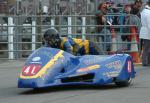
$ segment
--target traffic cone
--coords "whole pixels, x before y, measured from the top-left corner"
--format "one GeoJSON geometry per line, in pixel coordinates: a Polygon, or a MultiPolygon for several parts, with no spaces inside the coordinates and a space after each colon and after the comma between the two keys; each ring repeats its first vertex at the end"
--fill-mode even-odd
{"type": "Polygon", "coordinates": [[[138,44],[137,46],[138,42],[138,41],[136,29],[135,27],[131,27],[131,50],[130,54],[133,59],[133,62],[136,63],[141,63],[140,54],[139,56],[138,49],[138,44]]]}
{"type": "Polygon", "coordinates": [[[117,44],[116,40],[116,36],[115,29],[113,27],[111,30],[112,36],[112,40],[111,53],[114,54],[117,50],[117,45],[116,42],[117,44]]]}

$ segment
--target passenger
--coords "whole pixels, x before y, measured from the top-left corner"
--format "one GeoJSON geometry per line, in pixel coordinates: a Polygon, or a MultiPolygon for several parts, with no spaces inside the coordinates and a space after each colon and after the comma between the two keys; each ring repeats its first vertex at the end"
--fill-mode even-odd
{"type": "Polygon", "coordinates": [[[65,51],[75,55],[84,55],[88,54],[95,55],[102,55],[103,53],[101,49],[100,51],[100,49],[95,43],[91,42],[88,40],[77,39],[68,37],[69,38],[65,37],[61,37],[58,31],[55,29],[49,28],[51,29],[46,30],[43,36],[43,40],[44,40],[43,44],[47,47],[57,48],[65,51]]]}

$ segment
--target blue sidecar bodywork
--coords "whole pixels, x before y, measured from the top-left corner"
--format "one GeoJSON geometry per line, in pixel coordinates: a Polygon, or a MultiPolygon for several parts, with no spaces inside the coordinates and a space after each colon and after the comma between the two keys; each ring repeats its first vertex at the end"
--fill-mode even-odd
{"type": "Polygon", "coordinates": [[[76,85],[80,84],[93,85],[105,85],[110,83],[114,83],[119,86],[128,86],[131,82],[132,78],[136,77],[135,76],[135,72],[134,67],[131,56],[127,54],[116,54],[107,56],[105,55],[93,55],[75,56],[62,50],[58,49],[45,47],[41,47],[35,51],[30,55],[26,61],[24,66],[23,66],[22,70],[18,79],[18,87],[21,88],[40,88],[52,86],[65,85],[76,85]]]}

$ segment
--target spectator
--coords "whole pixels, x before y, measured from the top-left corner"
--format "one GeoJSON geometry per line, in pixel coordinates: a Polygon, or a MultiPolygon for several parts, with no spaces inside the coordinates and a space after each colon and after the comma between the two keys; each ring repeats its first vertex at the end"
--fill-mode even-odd
{"type": "Polygon", "coordinates": [[[149,20],[150,16],[150,0],[148,0],[147,4],[143,10],[142,9],[141,16],[141,20],[142,26],[140,32],[140,39],[143,39],[143,48],[142,61],[142,65],[145,66],[150,66],[150,44],[149,46],[150,42],[150,18],[149,20]]]}
{"type": "Polygon", "coordinates": [[[131,14],[138,15],[136,16],[140,17],[140,12],[142,5],[142,0],[135,0],[134,4],[131,6],[131,14]]]}
{"type": "MultiPolygon", "coordinates": [[[[125,16],[123,21],[123,25],[130,25],[130,16],[131,6],[129,5],[125,5],[124,10],[125,16]]],[[[121,34],[121,39],[124,41],[130,42],[129,36],[129,34],[127,33],[130,33],[130,27],[128,26],[124,26],[123,31],[124,34],[122,35],[121,34]],[[127,34],[128,34],[128,35],[124,35],[127,34]]],[[[128,44],[127,47],[128,51],[130,48],[130,44],[128,44]]],[[[126,48],[125,46],[124,48],[126,48]]]]}
{"type": "MultiPolygon", "coordinates": [[[[135,0],[135,2],[132,6],[131,14],[138,16],[140,19],[140,12],[141,12],[143,8],[142,5],[143,5],[142,0],[135,0]]],[[[135,17],[132,16],[132,20],[133,18],[135,22],[131,24],[135,25],[140,25],[138,21],[139,21],[137,17],[133,16],[135,17]],[[138,23],[139,24],[137,24],[137,23],[138,23]]],[[[140,46],[141,50],[143,47],[142,46],[143,40],[141,40],[140,44],[141,48],[140,46]]],[[[140,30],[140,26],[136,28],[139,33],[140,30]]],[[[139,34],[137,37],[137,38],[139,42],[139,34]]]]}
{"type": "MultiPolygon", "coordinates": [[[[131,29],[131,28],[134,29],[131,27],[134,27],[136,32],[136,34],[139,34],[140,24],[139,18],[137,16],[131,15],[131,6],[130,5],[126,5],[125,8],[125,13],[127,14],[125,18],[124,25],[133,25],[131,26],[124,27],[123,32],[124,33],[129,33],[128,35],[123,35],[121,36],[123,41],[127,40],[128,42],[132,42],[131,39],[132,41],[132,37],[133,36],[129,35],[130,34],[132,34],[131,29]]],[[[140,35],[136,35],[136,39],[139,44],[139,36],[140,35]]],[[[127,49],[130,50],[131,50],[131,47],[130,46],[132,45],[128,44],[127,49]]]]}
{"type": "MultiPolygon", "coordinates": [[[[98,7],[98,13],[96,15],[97,24],[100,25],[104,25],[105,21],[106,23],[106,18],[103,16],[106,15],[108,11],[106,3],[101,3],[98,7]]],[[[97,28],[97,31],[100,32],[102,31],[103,27],[101,27],[101,26],[97,28]]]]}
{"type": "Polygon", "coordinates": [[[111,34],[109,28],[105,28],[107,27],[102,25],[109,25],[109,24],[106,17],[104,16],[107,15],[108,11],[108,7],[106,3],[101,3],[98,7],[98,11],[99,11],[96,15],[97,26],[98,24],[99,26],[97,28],[97,32],[101,34],[101,36],[98,36],[97,41],[100,42],[104,42],[104,45],[101,45],[104,51],[110,51],[110,44],[106,44],[105,46],[105,42],[111,42],[111,34]]]}

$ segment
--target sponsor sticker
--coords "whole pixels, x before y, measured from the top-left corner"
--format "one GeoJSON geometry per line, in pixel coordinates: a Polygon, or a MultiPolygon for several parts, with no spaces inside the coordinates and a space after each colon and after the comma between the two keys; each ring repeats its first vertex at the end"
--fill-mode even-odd
{"type": "Polygon", "coordinates": [[[100,65],[93,65],[91,66],[90,66],[83,68],[78,69],[77,72],[84,72],[96,69],[100,68],[100,65]]]}
{"type": "Polygon", "coordinates": [[[31,59],[33,60],[31,61],[35,62],[41,60],[41,58],[39,57],[35,57],[31,59]]]}
{"type": "Polygon", "coordinates": [[[99,56],[95,56],[90,58],[88,57],[89,58],[84,58],[83,63],[87,65],[91,65],[98,62],[99,61],[103,60],[105,58],[100,56],[99,56]]]}
{"type": "Polygon", "coordinates": [[[113,71],[111,72],[107,72],[102,75],[109,77],[114,77],[118,76],[120,72],[118,71],[113,71]]]}
{"type": "Polygon", "coordinates": [[[132,71],[131,61],[128,61],[128,72],[131,73],[132,71]]]}
{"type": "Polygon", "coordinates": [[[105,66],[108,68],[121,69],[122,65],[122,62],[119,60],[115,61],[114,61],[107,64],[105,66]]]}

